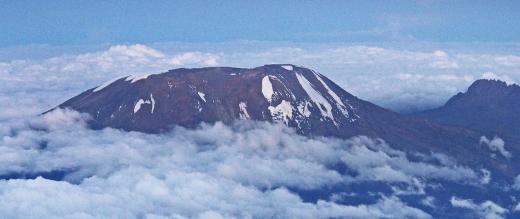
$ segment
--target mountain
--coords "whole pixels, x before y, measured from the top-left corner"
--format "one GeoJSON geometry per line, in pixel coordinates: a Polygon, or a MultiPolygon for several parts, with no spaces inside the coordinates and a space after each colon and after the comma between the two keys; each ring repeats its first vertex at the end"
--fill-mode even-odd
{"type": "Polygon", "coordinates": [[[450,125],[460,126],[485,132],[491,135],[517,137],[520,132],[520,86],[515,84],[509,85],[505,82],[497,80],[492,80],[482,79],[476,81],[463,93],[459,93],[451,98],[445,105],[438,108],[417,113],[416,116],[440,123],[450,125]]]}
{"type": "MultiPolygon", "coordinates": [[[[187,127],[196,127],[202,122],[212,123],[220,121],[228,124],[238,120],[250,120],[282,123],[294,128],[299,134],[315,136],[330,136],[344,138],[360,135],[382,138],[395,148],[409,152],[434,153],[443,153],[455,157],[459,162],[477,167],[484,167],[492,169],[509,176],[516,174],[515,165],[504,165],[510,160],[497,160],[489,159],[489,151],[483,150],[479,142],[482,134],[468,129],[445,126],[421,119],[401,115],[358,98],[352,95],[318,72],[306,68],[293,65],[267,65],[249,69],[245,68],[218,67],[189,69],[184,68],[172,70],[161,74],[123,77],[86,91],[58,106],[60,108],[69,108],[92,115],[91,127],[98,129],[106,127],[111,127],[125,130],[152,133],[164,132],[176,125],[187,127]]],[[[517,152],[516,148],[511,148],[511,152],[517,152]]]]}

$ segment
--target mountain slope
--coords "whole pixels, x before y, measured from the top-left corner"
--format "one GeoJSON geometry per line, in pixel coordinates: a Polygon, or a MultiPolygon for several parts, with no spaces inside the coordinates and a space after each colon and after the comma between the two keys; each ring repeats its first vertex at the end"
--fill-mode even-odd
{"type": "Polygon", "coordinates": [[[474,82],[465,93],[460,93],[454,96],[443,106],[438,108],[417,113],[416,116],[444,124],[453,125],[483,131],[492,135],[516,137],[520,134],[520,86],[515,84],[509,85],[502,81],[482,79],[474,82]]]}
{"type": "Polygon", "coordinates": [[[506,175],[512,176],[516,173],[512,167],[504,164],[507,160],[497,160],[489,159],[489,151],[483,150],[479,143],[481,134],[467,129],[443,126],[427,121],[400,115],[353,96],[322,75],[312,70],[292,65],[267,65],[250,69],[222,67],[191,69],[176,69],[160,74],[137,77],[133,76],[121,78],[98,87],[88,90],[58,106],[62,108],[69,108],[90,114],[93,118],[90,125],[94,128],[112,127],[127,130],[154,133],[164,132],[175,125],[194,127],[203,122],[218,122],[231,123],[237,120],[249,120],[279,122],[295,128],[298,133],[306,135],[329,136],[344,138],[360,135],[382,138],[394,147],[408,152],[443,153],[454,157],[464,164],[494,169],[506,175]]]}

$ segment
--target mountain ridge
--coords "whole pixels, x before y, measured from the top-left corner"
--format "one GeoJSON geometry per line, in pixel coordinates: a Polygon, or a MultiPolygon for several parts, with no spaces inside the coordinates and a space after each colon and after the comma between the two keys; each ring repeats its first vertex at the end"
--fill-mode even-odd
{"type": "MultiPolygon", "coordinates": [[[[282,123],[295,129],[297,133],[305,135],[345,138],[362,135],[384,139],[394,147],[408,152],[433,153],[440,153],[452,155],[465,164],[498,170],[501,174],[512,176],[517,173],[512,166],[504,169],[504,161],[490,160],[488,151],[481,150],[479,142],[483,134],[467,129],[441,125],[423,119],[405,116],[360,99],[344,90],[338,85],[321,74],[313,70],[291,64],[273,64],[250,68],[213,67],[190,69],[175,69],[164,73],[144,76],[128,76],[88,90],[58,106],[58,108],[68,108],[90,114],[93,119],[90,123],[91,127],[97,129],[109,127],[132,131],[155,133],[167,132],[172,126],[197,127],[201,122],[212,123],[219,121],[229,124],[237,120],[250,120],[282,123]]],[[[515,153],[517,148],[510,148],[515,153]]]]}
{"type": "Polygon", "coordinates": [[[517,137],[520,132],[520,117],[517,112],[520,112],[520,86],[516,84],[508,84],[504,81],[488,79],[481,79],[472,83],[465,92],[460,92],[448,100],[443,106],[433,109],[420,112],[413,114],[414,116],[447,125],[457,126],[484,132],[490,135],[495,135],[513,137],[517,137]]]}

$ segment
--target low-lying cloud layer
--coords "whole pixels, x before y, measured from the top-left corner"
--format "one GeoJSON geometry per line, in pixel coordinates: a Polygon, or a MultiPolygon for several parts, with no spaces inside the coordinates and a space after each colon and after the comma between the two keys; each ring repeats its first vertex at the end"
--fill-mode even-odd
{"type": "Polygon", "coordinates": [[[89,130],[85,125],[86,115],[67,110],[57,110],[40,117],[3,122],[0,131],[0,175],[8,179],[0,181],[0,214],[10,218],[34,216],[48,218],[97,218],[101,217],[148,218],[160,217],[187,218],[197,217],[204,218],[325,218],[347,216],[354,218],[376,218],[380,217],[405,218],[430,218],[429,214],[402,201],[397,195],[404,191],[423,196],[425,188],[436,188],[430,181],[447,181],[472,186],[480,185],[482,174],[458,165],[444,156],[422,155],[429,161],[410,161],[405,153],[393,149],[380,140],[358,137],[348,140],[302,137],[283,125],[249,122],[226,126],[220,123],[202,126],[194,130],[177,128],[168,133],[156,135],[110,129],[100,130],[89,130]],[[333,187],[343,187],[366,182],[376,182],[391,185],[397,192],[375,195],[377,201],[352,205],[342,204],[349,196],[342,196],[346,191],[334,192],[313,202],[304,201],[296,191],[326,190],[333,187]]]}

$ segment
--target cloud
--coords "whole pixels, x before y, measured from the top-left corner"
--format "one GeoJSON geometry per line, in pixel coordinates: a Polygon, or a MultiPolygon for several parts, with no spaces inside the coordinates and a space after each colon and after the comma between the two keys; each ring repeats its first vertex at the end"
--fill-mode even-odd
{"type": "Polygon", "coordinates": [[[512,187],[517,190],[520,190],[520,174],[515,177],[514,182],[512,187]]]}
{"type": "Polygon", "coordinates": [[[180,184],[177,188],[167,184],[164,192],[156,192],[156,186],[161,187],[163,182],[158,179],[149,179],[145,177],[129,183],[116,179],[109,179],[110,182],[95,182],[91,180],[78,186],[63,182],[44,179],[0,181],[1,204],[0,211],[3,216],[11,218],[30,218],[34,217],[57,218],[137,218],[145,214],[150,218],[252,218],[263,218],[267,217],[284,218],[332,218],[336,217],[363,218],[378,218],[382,217],[403,218],[432,218],[421,210],[407,206],[396,197],[385,198],[372,205],[347,206],[321,200],[314,204],[302,202],[297,196],[283,188],[262,192],[257,190],[223,182],[211,181],[214,185],[201,181],[189,181],[196,184],[188,187],[184,184],[180,184]],[[113,183],[121,183],[119,187],[113,183]]]}
{"type": "Polygon", "coordinates": [[[413,185],[416,184],[416,180],[421,178],[440,179],[462,182],[469,180],[480,178],[473,170],[459,166],[436,166],[431,164],[420,162],[413,162],[408,159],[404,153],[391,149],[385,144],[374,144],[372,140],[364,137],[351,139],[356,143],[347,149],[348,153],[345,153],[341,158],[344,163],[355,171],[360,171],[356,178],[358,180],[370,180],[394,182],[406,182],[413,185]]]}
{"type": "Polygon", "coordinates": [[[421,200],[421,204],[425,205],[426,206],[434,208],[436,207],[435,204],[435,198],[432,196],[428,196],[426,197],[421,200]]]}
{"type": "Polygon", "coordinates": [[[517,203],[513,209],[513,211],[520,211],[520,203],[518,203],[518,205],[517,203]]]}
{"type": "Polygon", "coordinates": [[[502,207],[491,201],[485,201],[479,204],[477,204],[470,199],[463,199],[456,197],[452,197],[450,201],[451,205],[455,207],[462,208],[470,209],[474,211],[480,217],[488,219],[500,219],[505,218],[504,214],[508,212],[508,210],[502,207]]]}
{"type": "Polygon", "coordinates": [[[488,146],[490,150],[494,152],[498,152],[503,156],[506,158],[511,158],[512,154],[508,151],[505,149],[505,145],[504,141],[500,138],[496,136],[491,140],[489,140],[486,136],[482,136],[480,139],[480,144],[484,144],[488,146]]]}
{"type": "Polygon", "coordinates": [[[410,161],[404,152],[393,149],[383,141],[362,137],[345,140],[326,138],[310,138],[298,135],[291,129],[282,125],[256,122],[242,122],[229,126],[218,123],[193,129],[176,128],[168,133],[157,135],[122,131],[113,129],[91,130],[85,127],[84,120],[89,118],[71,110],[57,110],[39,117],[4,121],[0,130],[0,176],[8,179],[0,180],[0,214],[10,218],[38,216],[48,218],[78,218],[120,217],[131,218],[185,217],[262,218],[329,218],[333,217],[372,218],[384,217],[403,218],[430,218],[429,214],[400,200],[398,190],[407,190],[408,194],[422,194],[431,181],[446,181],[470,185],[481,177],[471,169],[446,161],[447,157],[423,155],[419,160],[410,161]],[[376,182],[391,185],[397,191],[382,195],[373,202],[346,205],[339,199],[319,198],[314,202],[305,201],[294,190],[305,191],[326,190],[331,187],[365,183],[376,182]],[[339,164],[356,173],[344,173],[336,168],[339,164]]]}
{"type": "Polygon", "coordinates": [[[169,60],[169,63],[173,65],[184,65],[191,64],[195,63],[202,64],[209,66],[213,66],[218,65],[218,61],[219,57],[217,55],[205,53],[197,52],[186,52],[188,53],[184,53],[177,55],[176,55],[169,60]]]}
{"type": "Polygon", "coordinates": [[[79,113],[79,112],[67,109],[61,109],[59,110],[53,110],[43,115],[44,116],[37,117],[30,121],[30,126],[35,129],[46,129],[51,130],[58,129],[62,129],[65,127],[80,127],[85,128],[87,127],[86,122],[91,119],[89,114],[83,113],[79,113]]]}

